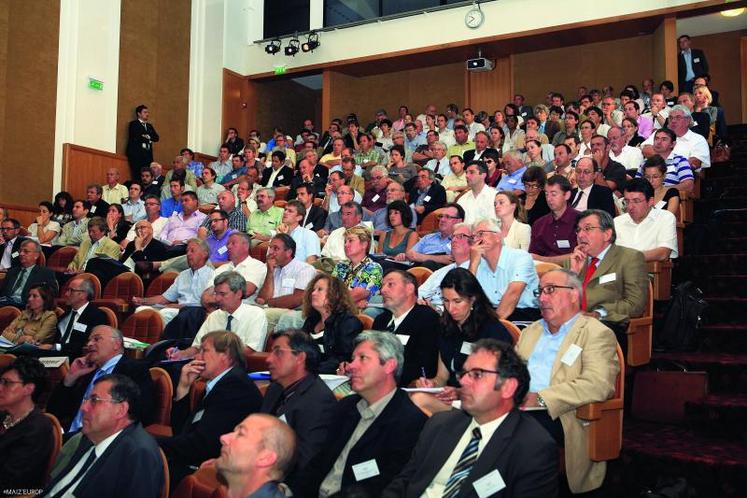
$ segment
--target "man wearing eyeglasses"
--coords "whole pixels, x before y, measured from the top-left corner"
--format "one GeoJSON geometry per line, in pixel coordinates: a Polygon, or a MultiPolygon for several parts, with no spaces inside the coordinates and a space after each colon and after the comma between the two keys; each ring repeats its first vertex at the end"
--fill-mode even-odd
{"type": "Polygon", "coordinates": [[[41,248],[38,242],[27,238],[21,244],[19,255],[20,265],[11,269],[0,283],[0,306],[10,305],[25,309],[29,291],[32,285],[44,284],[48,286],[54,296],[58,294],[58,284],[54,273],[51,269],[37,265],[41,252],[41,248]]]}
{"type": "Polygon", "coordinates": [[[558,492],[558,452],[555,443],[528,414],[517,410],[529,388],[529,374],[525,365],[510,345],[490,339],[484,339],[475,343],[462,371],[457,374],[460,382],[461,410],[451,410],[435,414],[428,421],[408,463],[380,496],[387,498],[447,497],[466,496],[556,497],[558,492]]]}
{"type": "Polygon", "coordinates": [[[24,237],[19,237],[20,229],[20,222],[12,218],[4,218],[0,224],[0,247],[2,248],[0,254],[0,271],[6,272],[12,267],[20,266],[19,253],[22,242],[27,239],[24,237]]]}
{"type": "Polygon", "coordinates": [[[57,417],[68,435],[79,431],[83,425],[85,403],[83,399],[90,396],[97,379],[108,374],[118,374],[125,375],[137,384],[142,396],[137,409],[138,418],[146,424],[151,421],[153,414],[153,383],[146,364],[138,360],[133,360],[125,357],[122,332],[105,324],[94,328],[90,335],[86,344],[86,355],[77,358],[71,363],[69,371],[52,392],[46,409],[57,417]]]}
{"type": "Polygon", "coordinates": [[[301,330],[290,329],[272,334],[273,346],[271,352],[267,359],[267,365],[272,381],[265,394],[260,411],[277,417],[288,425],[295,431],[297,438],[297,458],[295,467],[296,471],[302,469],[321,451],[331,428],[331,416],[336,404],[336,398],[332,392],[317,374],[320,358],[319,348],[309,336],[301,330]]]}
{"type": "Polygon", "coordinates": [[[115,374],[102,376],[94,381],[91,391],[85,397],[81,406],[83,438],[69,442],[63,449],[62,455],[70,455],[68,461],[44,491],[43,496],[58,498],[72,496],[79,498],[96,498],[106,496],[160,496],[164,480],[163,466],[157,445],[151,436],[145,432],[138,416],[138,408],[148,394],[140,392],[138,385],[124,375],[115,374]]]}
{"type": "MultiPolygon", "coordinates": [[[[694,176],[687,158],[680,155],[674,152],[677,142],[677,137],[673,131],[667,128],[655,131],[653,143],[653,149],[654,153],[664,159],[667,169],[663,182],[664,187],[673,187],[680,191],[687,192],[691,192],[694,187],[694,176]]],[[[644,175],[644,170],[648,161],[655,156],[651,156],[646,162],[641,162],[636,177],[639,178],[644,175]]]]}
{"type": "MultiPolygon", "coordinates": [[[[668,124],[669,129],[675,134],[676,140],[673,152],[678,155],[687,158],[692,170],[696,171],[702,168],[708,168],[711,166],[710,151],[707,141],[700,135],[689,129],[693,122],[692,113],[685,105],[677,105],[672,107],[669,113],[668,124]]],[[[641,145],[644,157],[649,157],[656,152],[654,147],[657,134],[650,135],[641,145]]]]}
{"type": "Polygon", "coordinates": [[[534,291],[539,300],[542,319],[524,329],[516,346],[517,353],[526,361],[530,377],[529,390],[522,406],[546,429],[560,448],[564,448],[567,485],[572,493],[583,493],[599,488],[602,484],[606,470],[606,462],[591,462],[588,453],[588,433],[581,420],[576,418],[575,409],[585,404],[607,400],[614,395],[615,380],[620,368],[617,358],[615,335],[596,319],[584,315],[582,307],[583,286],[576,274],[562,268],[545,273],[534,291]]]}
{"type": "Polygon", "coordinates": [[[664,261],[678,256],[678,248],[675,216],[666,209],[654,209],[654,190],[648,180],[637,178],[628,182],[625,188],[624,195],[627,212],[614,219],[615,229],[618,235],[617,244],[621,246],[639,250],[643,252],[646,262],[653,261],[664,261]]]}
{"type": "Polygon", "coordinates": [[[454,262],[451,253],[451,243],[455,225],[464,221],[465,216],[465,212],[462,206],[456,203],[447,203],[440,211],[438,219],[438,227],[437,231],[426,235],[419,240],[413,247],[406,252],[407,259],[419,266],[424,266],[434,270],[454,262]]]}
{"type": "Polygon", "coordinates": [[[643,315],[648,299],[648,275],[643,253],[614,244],[617,238],[613,219],[608,213],[598,210],[587,210],[579,215],[576,231],[578,243],[569,260],[563,265],[578,274],[583,283],[581,309],[584,314],[599,319],[614,331],[622,348],[626,350],[627,337],[626,331],[629,320],[643,315]]]}
{"type": "Polygon", "coordinates": [[[536,288],[538,280],[537,275],[531,255],[525,251],[503,245],[503,237],[498,223],[491,219],[479,220],[472,227],[474,241],[471,247],[469,270],[478,280],[500,318],[515,321],[535,321],[539,316],[536,300],[531,291],[536,288]]]}

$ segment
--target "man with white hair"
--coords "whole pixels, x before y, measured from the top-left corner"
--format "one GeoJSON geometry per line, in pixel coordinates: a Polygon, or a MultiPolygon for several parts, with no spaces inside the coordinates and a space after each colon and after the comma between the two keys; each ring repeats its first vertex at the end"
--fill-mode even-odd
{"type": "MultiPolygon", "coordinates": [[[[692,123],[691,112],[683,105],[675,105],[669,112],[669,128],[676,134],[676,144],[673,151],[676,154],[687,158],[690,165],[693,170],[699,170],[702,168],[710,168],[711,164],[710,159],[710,150],[707,141],[700,135],[689,129],[692,123]]],[[[653,145],[656,134],[652,134],[641,146],[645,157],[649,157],[654,154],[654,150],[653,145]]]]}
{"type": "MultiPolygon", "coordinates": [[[[121,204],[123,199],[127,199],[129,195],[127,187],[119,183],[120,173],[116,168],[108,168],[106,175],[107,182],[102,188],[103,192],[102,197],[104,201],[110,204],[115,204],[113,203],[121,204]]],[[[135,177],[132,181],[136,181],[135,177]]],[[[104,216],[104,214],[100,214],[100,216],[104,216]]]]}

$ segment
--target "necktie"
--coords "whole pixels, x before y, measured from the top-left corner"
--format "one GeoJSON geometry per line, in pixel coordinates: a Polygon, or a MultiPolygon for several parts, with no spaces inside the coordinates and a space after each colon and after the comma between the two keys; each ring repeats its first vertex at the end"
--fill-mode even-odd
{"type": "Polygon", "coordinates": [[[583,190],[578,189],[580,190],[579,191],[576,197],[576,198],[572,204],[571,207],[575,208],[579,203],[584,194],[583,190]]]}
{"type": "Polygon", "coordinates": [[[63,344],[67,343],[73,330],[73,326],[77,318],[77,311],[72,311],[70,319],[66,327],[65,332],[62,338],[61,343],[63,344]]]}
{"type": "Polygon", "coordinates": [[[595,257],[592,257],[587,269],[583,284],[582,308],[583,312],[587,310],[587,299],[586,292],[587,286],[589,282],[593,276],[596,270],[599,259],[595,257]]]}
{"type": "Polygon", "coordinates": [[[79,480],[83,477],[96,458],[95,448],[91,448],[91,450],[89,450],[89,454],[83,465],[72,479],[55,494],[49,498],[62,498],[65,494],[72,486],[77,484],[79,480]]]}
{"type": "MultiPolygon", "coordinates": [[[[107,372],[102,369],[97,370],[89,384],[84,395],[84,398],[88,397],[92,391],[96,380],[106,374],[107,372]]],[[[75,432],[79,430],[82,426],[82,417],[83,415],[80,407],[72,423],[71,424],[69,432],[75,432]]],[[[81,406],[82,408],[82,401],[81,406]]]]}
{"type": "Polygon", "coordinates": [[[392,318],[387,326],[386,330],[390,332],[394,332],[395,328],[394,318],[392,316],[392,318]]]}
{"type": "Polygon", "coordinates": [[[479,443],[482,436],[479,427],[475,427],[472,432],[472,437],[463,452],[449,478],[443,492],[443,498],[451,498],[455,497],[459,494],[462,483],[468,476],[477,459],[479,443]]]}
{"type": "Polygon", "coordinates": [[[231,326],[233,318],[233,316],[229,314],[227,320],[226,330],[228,331],[232,331],[231,326]]]}
{"type": "Polygon", "coordinates": [[[29,268],[23,268],[19,273],[18,278],[15,283],[13,287],[10,295],[15,297],[16,293],[20,293],[28,277],[30,270],[29,268]]]}

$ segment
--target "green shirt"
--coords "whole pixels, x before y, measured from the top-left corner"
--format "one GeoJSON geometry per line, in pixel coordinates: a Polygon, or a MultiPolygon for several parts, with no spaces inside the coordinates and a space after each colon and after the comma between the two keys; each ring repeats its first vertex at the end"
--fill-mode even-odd
{"type": "Polygon", "coordinates": [[[373,147],[367,152],[369,153],[364,153],[360,151],[355,154],[354,156],[356,164],[361,165],[372,161],[377,164],[381,164],[384,162],[385,158],[384,152],[373,147]]]}
{"type": "Polygon", "coordinates": [[[457,155],[463,158],[463,153],[468,150],[472,150],[476,148],[474,142],[469,141],[464,144],[460,145],[461,144],[455,144],[448,147],[447,157],[452,157],[450,156],[457,155]]]}
{"type": "Polygon", "coordinates": [[[247,232],[251,235],[256,233],[269,236],[277,230],[277,226],[281,223],[284,210],[277,206],[273,206],[264,212],[258,209],[251,213],[247,223],[247,232]]]}

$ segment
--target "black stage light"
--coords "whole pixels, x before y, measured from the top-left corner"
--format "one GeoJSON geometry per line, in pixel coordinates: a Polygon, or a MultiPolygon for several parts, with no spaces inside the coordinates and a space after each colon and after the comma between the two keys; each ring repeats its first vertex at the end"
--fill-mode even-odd
{"type": "Polygon", "coordinates": [[[265,46],[265,50],[267,54],[274,55],[280,51],[281,46],[281,42],[279,39],[275,39],[271,41],[265,46]]]}
{"type": "Polygon", "coordinates": [[[299,52],[300,42],[297,37],[293,37],[288,43],[284,50],[286,56],[295,56],[295,54],[299,52]]]}
{"type": "Polygon", "coordinates": [[[320,44],[318,40],[318,33],[310,33],[308,36],[307,41],[302,44],[300,49],[304,52],[310,52],[318,48],[320,44]]]}

